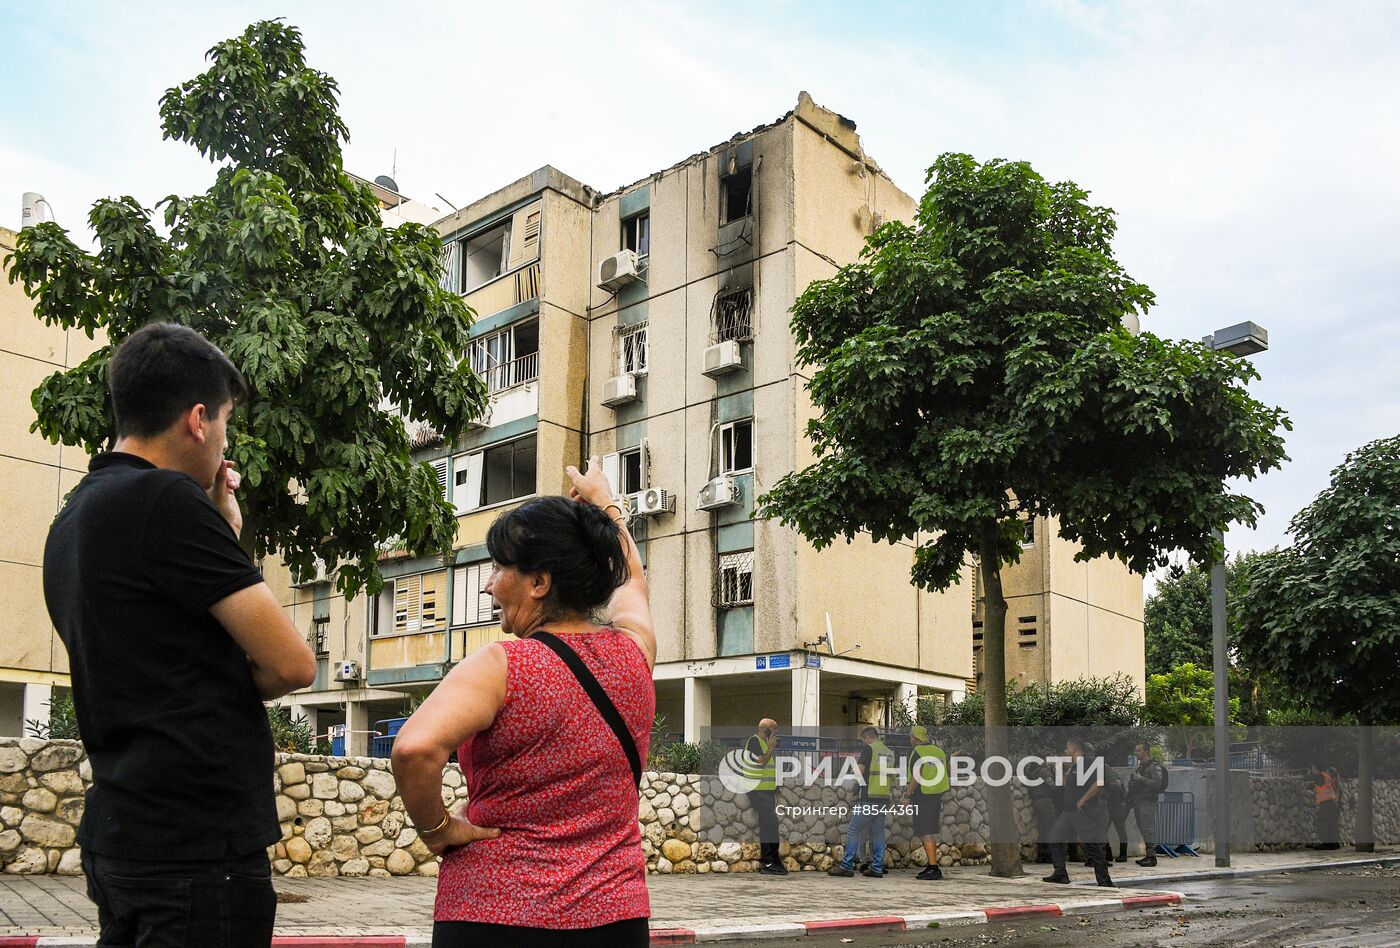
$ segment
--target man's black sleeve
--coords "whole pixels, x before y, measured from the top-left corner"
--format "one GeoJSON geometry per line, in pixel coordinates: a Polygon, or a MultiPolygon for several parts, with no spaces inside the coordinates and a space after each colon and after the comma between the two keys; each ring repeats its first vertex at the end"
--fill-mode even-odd
{"type": "Polygon", "coordinates": [[[873,757],[873,752],[870,746],[866,745],[860,751],[858,757],[858,765],[862,773],[868,777],[872,765],[873,757]]]}
{"type": "Polygon", "coordinates": [[[238,542],[231,527],[191,477],[181,476],[172,479],[159,495],[150,514],[142,541],[142,553],[148,577],[158,592],[192,615],[203,615],[214,604],[231,594],[261,581],[263,577],[238,542]]]}
{"type": "Polygon", "coordinates": [[[759,758],[763,756],[763,752],[756,736],[751,736],[748,740],[745,751],[754,758],[759,758]]]}

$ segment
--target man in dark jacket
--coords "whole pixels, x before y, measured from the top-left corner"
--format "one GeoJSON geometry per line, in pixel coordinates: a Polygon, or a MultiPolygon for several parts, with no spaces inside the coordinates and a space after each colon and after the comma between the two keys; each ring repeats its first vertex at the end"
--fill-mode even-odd
{"type": "Polygon", "coordinates": [[[1138,828],[1144,840],[1145,856],[1136,861],[1139,866],[1152,867],[1157,864],[1156,853],[1158,842],[1156,830],[1159,794],[1167,789],[1169,777],[1166,767],[1152,757],[1150,744],[1139,742],[1134,746],[1134,754],[1139,763],[1136,769],[1129,779],[1126,801],[1127,807],[1132,810],[1138,828]]]}
{"type": "MultiPolygon", "coordinates": [[[[1101,773],[1090,765],[1095,762],[1092,746],[1079,739],[1067,741],[1065,752],[1072,762],[1066,771],[1062,792],[1063,808],[1052,828],[1051,854],[1054,872],[1043,881],[1054,883],[1067,883],[1071,881],[1066,870],[1066,852],[1069,842],[1076,838],[1082,841],[1095,872],[1097,885],[1105,887],[1113,886],[1107,867],[1104,840],[1107,834],[1108,822],[1101,773]]],[[[1104,767],[1103,761],[1097,761],[1100,768],[1104,767]]]]}

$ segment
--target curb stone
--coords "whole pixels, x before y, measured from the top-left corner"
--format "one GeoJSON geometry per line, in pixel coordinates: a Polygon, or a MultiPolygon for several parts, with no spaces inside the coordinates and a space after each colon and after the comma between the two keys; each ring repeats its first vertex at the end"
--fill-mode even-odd
{"type": "MultiPolygon", "coordinates": [[[[1148,896],[1128,896],[1072,905],[1047,904],[987,907],[981,910],[899,916],[880,916],[693,928],[660,928],[651,930],[651,945],[677,945],[717,942],[732,940],[834,933],[918,930],[931,927],[971,925],[1020,918],[1055,917],[1093,912],[1111,912],[1178,904],[1184,897],[1178,893],[1164,893],[1148,896]]],[[[273,937],[272,948],[429,948],[432,936],[423,934],[389,936],[381,935],[286,935],[273,937]]],[[[97,940],[93,937],[61,936],[0,936],[0,948],[90,948],[97,940]]]]}
{"type": "MultiPolygon", "coordinates": [[[[1269,867],[1245,868],[1205,868],[1192,872],[1171,872],[1150,876],[1126,878],[1116,884],[1122,888],[1141,886],[1155,887],[1158,883],[1175,883],[1201,881],[1215,879],[1244,878],[1274,874],[1376,866],[1400,866],[1400,855],[1386,855],[1337,861],[1288,864],[1269,867]]],[[[1093,882],[1074,882],[1075,887],[1093,887],[1093,882]]]]}

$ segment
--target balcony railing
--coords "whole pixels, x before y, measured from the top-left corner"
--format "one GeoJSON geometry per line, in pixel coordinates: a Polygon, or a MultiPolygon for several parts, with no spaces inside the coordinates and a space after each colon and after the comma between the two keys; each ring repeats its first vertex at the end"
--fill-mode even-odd
{"type": "Polygon", "coordinates": [[[491,394],[538,380],[539,375],[539,352],[534,352],[495,366],[489,367],[482,373],[491,394]]]}

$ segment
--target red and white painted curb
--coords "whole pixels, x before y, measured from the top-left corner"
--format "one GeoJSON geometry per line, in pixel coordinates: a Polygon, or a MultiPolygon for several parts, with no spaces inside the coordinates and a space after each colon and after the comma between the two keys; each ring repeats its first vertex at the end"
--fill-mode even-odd
{"type": "MultiPolygon", "coordinates": [[[[919,914],[900,916],[879,916],[695,928],[659,928],[651,930],[651,945],[695,944],[730,940],[855,932],[900,931],[1014,920],[1030,920],[1080,914],[1101,913],[1176,905],[1183,900],[1182,894],[1170,892],[1072,903],[1014,906],[993,906],[971,911],[919,914]]],[[[272,948],[430,948],[431,936],[424,934],[408,935],[284,935],[273,938],[272,948]]],[[[0,936],[0,948],[90,948],[97,940],[91,936],[45,935],[41,936],[0,936]]]]}
{"type": "Polygon", "coordinates": [[[770,937],[789,937],[807,934],[823,934],[918,930],[932,926],[943,927],[980,924],[999,921],[1039,919],[1081,914],[1112,912],[1177,905],[1184,899],[1181,893],[1166,892],[1148,895],[1086,901],[1064,904],[1042,904],[1019,906],[994,906],[971,911],[919,914],[900,916],[877,916],[795,922],[710,927],[691,929],[653,929],[650,936],[652,945],[690,944],[770,937]]]}

